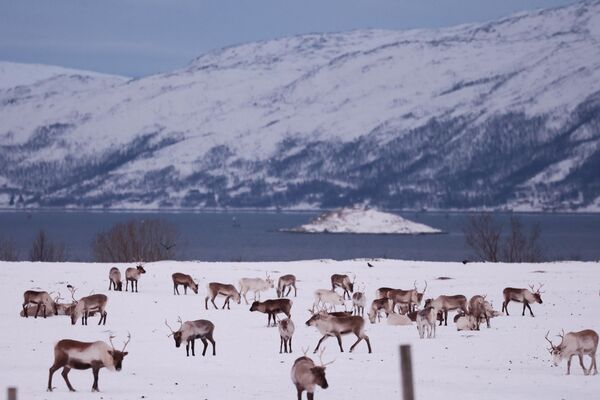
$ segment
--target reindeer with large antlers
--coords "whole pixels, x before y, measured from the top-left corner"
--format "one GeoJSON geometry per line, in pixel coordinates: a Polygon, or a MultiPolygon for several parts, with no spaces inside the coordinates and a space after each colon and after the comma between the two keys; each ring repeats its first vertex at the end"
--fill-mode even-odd
{"type": "Polygon", "coordinates": [[[562,334],[558,335],[561,339],[561,343],[555,346],[548,337],[549,330],[544,338],[549,342],[552,347],[548,349],[553,358],[553,362],[556,367],[563,359],[567,358],[567,375],[570,375],[571,360],[573,356],[577,355],[585,375],[589,375],[594,368],[594,376],[598,373],[595,357],[599,340],[598,334],[593,330],[588,329],[577,332],[570,332],[565,335],[563,329],[562,334]],[[590,369],[586,369],[583,363],[583,355],[589,355],[591,359],[590,369]]]}
{"type": "MultiPolygon", "coordinates": [[[[408,312],[413,311],[413,308],[419,305],[424,294],[425,290],[419,295],[416,284],[416,279],[413,284],[414,288],[409,290],[394,289],[387,291],[386,296],[393,301],[393,305],[392,310],[395,310],[396,306],[401,306],[406,303],[408,312]]],[[[381,288],[380,291],[385,288],[381,288]]]]}
{"type": "Polygon", "coordinates": [[[52,382],[53,375],[58,369],[63,368],[62,375],[70,391],[75,392],[67,376],[72,368],[82,370],[92,368],[94,379],[92,391],[98,392],[98,378],[99,370],[105,367],[111,370],[121,371],[123,358],[129,353],[124,351],[131,338],[130,333],[121,351],[116,350],[112,340],[116,337],[111,334],[109,338],[110,346],[103,341],[89,342],[83,342],[67,339],[62,340],[57,343],[54,348],[54,364],[49,368],[48,391],[53,391],[52,382]]]}
{"type": "Polygon", "coordinates": [[[533,285],[529,285],[530,290],[523,288],[512,288],[508,287],[503,290],[504,301],[502,307],[502,312],[506,312],[507,317],[509,315],[507,307],[509,302],[512,301],[523,303],[523,307],[522,316],[526,315],[525,314],[525,309],[528,308],[532,318],[534,315],[529,304],[532,303],[536,303],[543,304],[541,294],[545,292],[540,291],[543,286],[540,282],[538,289],[536,291],[533,285]]]}
{"type": "Polygon", "coordinates": [[[297,399],[301,400],[303,391],[307,391],[307,398],[310,400],[314,400],[314,391],[317,384],[319,386],[326,390],[329,386],[326,379],[325,372],[326,366],[334,362],[323,363],[322,358],[325,348],[319,354],[320,366],[316,366],[312,359],[306,356],[308,349],[304,351],[304,356],[301,357],[295,360],[291,372],[291,379],[297,390],[297,399]]]}
{"type": "Polygon", "coordinates": [[[181,346],[182,341],[186,341],[186,353],[189,358],[190,343],[191,344],[192,356],[195,356],[195,339],[200,339],[203,343],[204,346],[202,356],[205,356],[209,341],[211,342],[213,349],[213,356],[217,355],[216,354],[215,342],[213,338],[214,328],[214,324],[210,321],[203,319],[199,320],[182,322],[182,321],[180,316],[177,321],[181,324],[179,328],[176,332],[170,326],[165,318],[165,324],[172,332],[167,336],[173,336],[177,349],[181,346]]]}

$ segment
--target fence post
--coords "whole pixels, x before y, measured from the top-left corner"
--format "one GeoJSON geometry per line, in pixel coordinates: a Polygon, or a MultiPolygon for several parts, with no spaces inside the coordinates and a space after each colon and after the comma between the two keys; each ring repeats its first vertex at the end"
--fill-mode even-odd
{"type": "Polygon", "coordinates": [[[17,400],[17,389],[14,387],[9,387],[8,390],[8,400],[17,400]]]}
{"type": "Polygon", "coordinates": [[[401,345],[400,348],[401,379],[402,385],[402,396],[403,400],[414,400],[413,374],[412,371],[411,348],[410,345],[401,345]]]}

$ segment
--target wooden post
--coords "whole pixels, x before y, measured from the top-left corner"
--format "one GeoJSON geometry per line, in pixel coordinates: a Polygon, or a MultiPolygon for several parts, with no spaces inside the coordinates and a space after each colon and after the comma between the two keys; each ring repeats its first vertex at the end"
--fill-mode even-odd
{"type": "Polygon", "coordinates": [[[402,380],[402,396],[403,400],[414,400],[413,374],[412,371],[411,348],[410,345],[401,345],[400,348],[401,382],[402,380]]]}
{"type": "Polygon", "coordinates": [[[8,390],[8,400],[17,400],[17,389],[14,387],[9,387],[8,390]]]}

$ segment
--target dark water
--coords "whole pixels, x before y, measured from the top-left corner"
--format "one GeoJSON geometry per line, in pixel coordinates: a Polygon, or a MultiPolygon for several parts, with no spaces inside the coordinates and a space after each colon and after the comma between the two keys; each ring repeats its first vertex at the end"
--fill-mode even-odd
{"type": "MultiPolygon", "coordinates": [[[[229,261],[235,260],[254,261],[313,259],[321,258],[342,259],[374,257],[421,260],[454,261],[472,257],[472,253],[465,245],[462,230],[470,215],[461,213],[429,213],[400,212],[401,216],[444,230],[447,234],[410,236],[396,235],[321,235],[282,233],[277,229],[293,227],[305,223],[318,213],[299,213],[235,212],[209,213],[69,212],[49,211],[0,213],[0,235],[11,237],[19,249],[21,259],[26,259],[34,236],[39,229],[44,229],[52,241],[65,242],[70,260],[91,261],[90,243],[97,232],[110,228],[113,224],[133,218],[163,218],[174,224],[179,230],[181,238],[176,247],[178,259],[186,260],[229,261]],[[240,227],[234,227],[232,221],[234,217],[239,221],[240,227]]],[[[538,221],[542,228],[542,242],[546,259],[567,259],[600,260],[600,214],[519,214],[526,227],[538,221]]],[[[499,221],[507,222],[510,214],[495,214],[499,221]]]]}

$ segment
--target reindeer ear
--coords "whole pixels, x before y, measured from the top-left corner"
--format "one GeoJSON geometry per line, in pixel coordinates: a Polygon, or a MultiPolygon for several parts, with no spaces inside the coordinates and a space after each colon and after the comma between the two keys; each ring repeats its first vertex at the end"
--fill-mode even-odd
{"type": "Polygon", "coordinates": [[[129,354],[128,353],[128,352],[123,352],[123,357],[129,354]]]}

